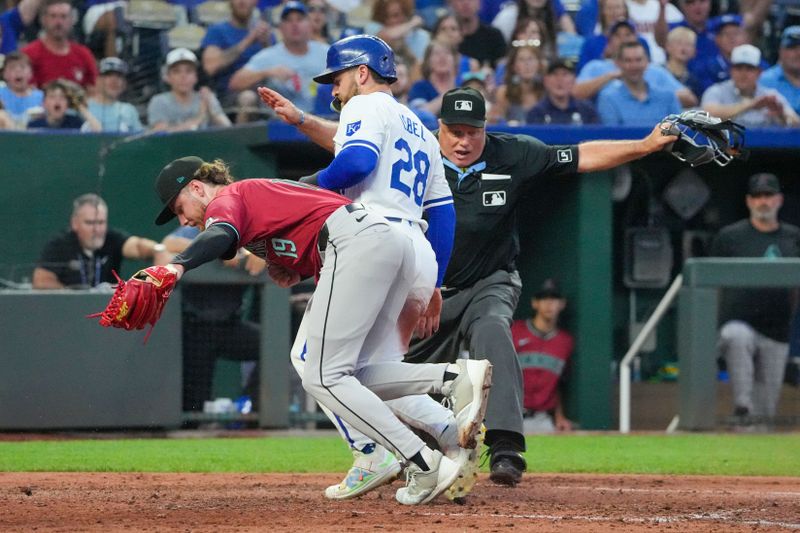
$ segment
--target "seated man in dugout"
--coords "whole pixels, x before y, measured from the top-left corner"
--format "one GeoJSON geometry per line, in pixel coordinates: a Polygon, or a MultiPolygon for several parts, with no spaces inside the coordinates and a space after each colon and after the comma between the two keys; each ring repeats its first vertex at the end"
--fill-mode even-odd
{"type": "Polygon", "coordinates": [[[116,283],[112,270],[119,272],[123,258],[140,260],[149,259],[159,260],[157,254],[164,253],[164,246],[144,237],[133,236],[123,231],[113,228],[108,228],[108,210],[106,202],[96,194],[89,193],[80,196],[74,200],[69,229],[55,237],[47,243],[33,272],[33,289],[93,288],[102,283],[116,283]]]}

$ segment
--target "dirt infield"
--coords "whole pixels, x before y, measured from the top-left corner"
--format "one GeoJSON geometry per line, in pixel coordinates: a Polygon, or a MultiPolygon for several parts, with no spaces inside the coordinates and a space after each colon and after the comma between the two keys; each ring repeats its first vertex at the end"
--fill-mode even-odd
{"type": "Polygon", "coordinates": [[[420,507],[404,507],[394,502],[394,490],[401,485],[399,481],[354,501],[327,502],[321,494],[325,486],[338,480],[336,475],[202,474],[0,473],[0,531],[245,531],[249,530],[358,532],[375,530],[435,532],[478,531],[605,532],[678,531],[682,532],[800,531],[800,478],[679,477],[583,475],[527,475],[522,484],[513,489],[493,485],[484,475],[465,505],[457,505],[442,499],[420,507]]]}

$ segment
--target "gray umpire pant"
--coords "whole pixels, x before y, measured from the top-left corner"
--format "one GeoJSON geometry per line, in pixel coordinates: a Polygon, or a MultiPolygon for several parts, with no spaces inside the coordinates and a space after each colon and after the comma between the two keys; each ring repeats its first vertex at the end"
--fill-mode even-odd
{"type": "Polygon", "coordinates": [[[443,290],[443,305],[441,315],[440,330],[428,339],[414,341],[405,360],[416,363],[428,363],[455,362],[463,346],[469,349],[471,359],[488,359],[493,366],[493,384],[489,395],[485,421],[487,430],[502,430],[523,434],[523,384],[521,367],[514,347],[510,329],[521,292],[522,284],[518,272],[497,271],[469,288],[453,291],[443,290]]]}
{"type": "Polygon", "coordinates": [[[763,417],[773,417],[776,413],[776,409],[779,398],[788,356],[788,344],[774,340],[759,333],[748,324],[742,321],[735,320],[724,323],[720,331],[719,349],[726,362],[735,406],[747,408],[751,415],[763,417]]]}

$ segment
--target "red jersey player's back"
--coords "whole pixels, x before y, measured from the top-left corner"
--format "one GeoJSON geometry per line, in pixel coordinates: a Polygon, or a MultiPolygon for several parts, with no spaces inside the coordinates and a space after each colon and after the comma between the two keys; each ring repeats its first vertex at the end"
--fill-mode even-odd
{"type": "Polygon", "coordinates": [[[224,224],[233,228],[238,235],[238,246],[247,248],[251,252],[269,262],[281,265],[306,277],[316,276],[321,268],[321,259],[317,250],[318,236],[327,218],[339,207],[351,203],[348,199],[336,193],[308,185],[287,180],[259,179],[251,179],[236,182],[225,187],[209,204],[206,211],[206,228],[216,224],[224,224]]]}

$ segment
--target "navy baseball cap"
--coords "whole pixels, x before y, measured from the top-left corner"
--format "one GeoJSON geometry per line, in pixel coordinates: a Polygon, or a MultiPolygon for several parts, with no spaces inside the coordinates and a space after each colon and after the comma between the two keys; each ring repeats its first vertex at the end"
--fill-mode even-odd
{"type": "Polygon", "coordinates": [[[156,191],[164,207],[158,216],[155,221],[155,225],[163,225],[172,219],[176,216],[172,209],[172,204],[178,195],[185,186],[194,179],[194,173],[205,163],[201,158],[194,156],[188,156],[173,161],[163,168],[156,180],[155,185],[156,191]]]}
{"type": "Polygon", "coordinates": [[[570,72],[574,74],[576,70],[574,62],[568,60],[562,59],[557,59],[549,64],[546,71],[547,74],[551,74],[557,70],[562,69],[570,72]]]}
{"type": "Polygon", "coordinates": [[[724,14],[710,19],[708,23],[708,30],[712,33],[717,34],[723,27],[730,25],[741,27],[743,22],[742,17],[737,14],[724,14]]]}
{"type": "Polygon", "coordinates": [[[280,15],[280,19],[283,20],[287,17],[289,13],[294,12],[298,12],[306,16],[308,12],[304,3],[296,0],[290,0],[284,4],[280,15]]]}
{"type": "Polygon", "coordinates": [[[750,177],[748,184],[748,195],[765,194],[779,194],[781,191],[779,180],[776,175],[769,173],[759,173],[750,177]]]}
{"type": "Polygon", "coordinates": [[[110,73],[116,73],[125,76],[128,74],[129,68],[127,63],[123,60],[117,57],[106,57],[100,61],[98,68],[100,74],[102,75],[110,73]]]}
{"type": "Polygon", "coordinates": [[[626,27],[636,34],[636,29],[634,24],[630,20],[622,19],[624,20],[619,20],[612,24],[609,30],[608,34],[611,35],[615,33],[620,27],[626,27]]]}
{"type": "Polygon", "coordinates": [[[441,121],[445,124],[462,124],[474,127],[481,128],[485,127],[486,117],[486,107],[483,95],[475,89],[468,87],[462,87],[449,90],[443,95],[440,116],[441,121]]]}
{"type": "Polygon", "coordinates": [[[533,298],[538,300],[551,298],[554,299],[562,299],[563,297],[556,281],[552,278],[548,278],[543,283],[541,287],[534,293],[533,298]]]}
{"type": "Polygon", "coordinates": [[[783,32],[780,43],[780,47],[785,48],[797,46],[800,46],[800,25],[795,25],[787,27],[783,32]]]}

